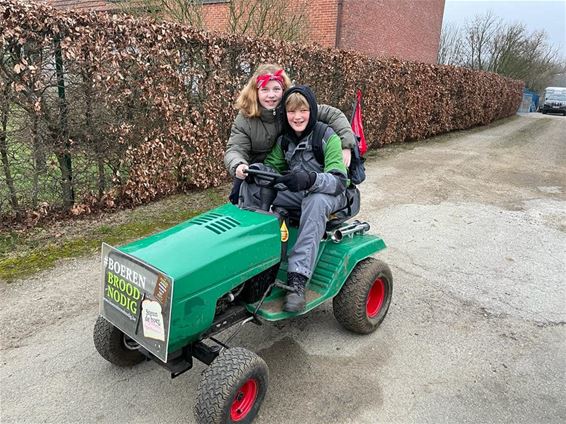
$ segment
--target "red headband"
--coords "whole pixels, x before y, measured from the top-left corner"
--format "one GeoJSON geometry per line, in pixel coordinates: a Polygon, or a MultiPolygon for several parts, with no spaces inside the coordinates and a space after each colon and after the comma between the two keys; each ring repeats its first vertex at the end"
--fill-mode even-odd
{"type": "Polygon", "coordinates": [[[270,73],[263,74],[258,76],[256,80],[257,87],[258,89],[263,88],[271,81],[275,81],[279,83],[282,88],[284,88],[284,80],[282,76],[281,76],[285,70],[281,69],[277,71],[274,74],[270,73]]]}

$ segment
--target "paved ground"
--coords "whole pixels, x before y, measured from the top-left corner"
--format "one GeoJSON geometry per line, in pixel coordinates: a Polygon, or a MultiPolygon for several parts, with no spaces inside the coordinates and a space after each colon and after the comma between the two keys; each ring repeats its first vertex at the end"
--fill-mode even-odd
{"type": "MultiPolygon", "coordinates": [[[[333,318],[330,303],[308,315],[279,325],[248,326],[234,342],[255,351],[265,359],[270,369],[270,387],[256,423],[500,423],[566,423],[566,117],[531,114],[510,119],[499,125],[437,138],[431,141],[380,150],[368,165],[368,180],[362,185],[363,203],[362,217],[371,223],[373,232],[382,236],[389,247],[380,257],[391,265],[395,282],[394,300],[383,326],[370,336],[355,336],[341,329],[333,318]]],[[[97,314],[99,266],[97,257],[63,262],[57,268],[26,281],[0,285],[1,385],[0,420],[4,423],[122,422],[157,423],[193,422],[192,412],[201,366],[172,381],[167,372],[150,362],[131,369],[119,369],[103,361],[92,344],[92,326],[97,314]]]]}

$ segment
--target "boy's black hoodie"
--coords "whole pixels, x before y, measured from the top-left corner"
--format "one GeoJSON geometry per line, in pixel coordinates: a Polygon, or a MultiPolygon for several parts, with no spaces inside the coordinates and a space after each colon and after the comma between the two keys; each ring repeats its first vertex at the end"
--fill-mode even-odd
{"type": "Polygon", "coordinates": [[[318,109],[316,97],[312,90],[307,85],[299,85],[290,88],[285,92],[281,102],[283,109],[283,134],[296,143],[311,133],[317,121],[318,113],[318,109]],[[285,103],[287,99],[292,93],[299,93],[305,97],[309,105],[310,111],[309,121],[306,128],[299,137],[296,134],[289,124],[287,119],[285,103]]]}

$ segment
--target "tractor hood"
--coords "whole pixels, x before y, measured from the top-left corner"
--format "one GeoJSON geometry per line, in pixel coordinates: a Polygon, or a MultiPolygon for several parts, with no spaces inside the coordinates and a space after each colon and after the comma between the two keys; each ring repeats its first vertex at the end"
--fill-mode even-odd
{"type": "Polygon", "coordinates": [[[102,268],[103,272],[100,311],[102,316],[162,361],[167,363],[169,353],[177,351],[188,343],[199,339],[202,333],[209,329],[215,316],[219,300],[252,277],[278,263],[281,257],[281,234],[278,217],[267,213],[242,210],[232,205],[227,204],[182,223],[165,231],[116,249],[104,243],[102,250],[102,268]]]}
{"type": "Polygon", "coordinates": [[[242,210],[231,204],[226,204],[182,223],[165,231],[121,247],[119,250],[145,262],[172,278],[175,282],[175,294],[177,299],[199,292],[213,290],[218,285],[235,287],[252,276],[280,261],[281,249],[280,232],[277,218],[271,214],[242,210]]]}

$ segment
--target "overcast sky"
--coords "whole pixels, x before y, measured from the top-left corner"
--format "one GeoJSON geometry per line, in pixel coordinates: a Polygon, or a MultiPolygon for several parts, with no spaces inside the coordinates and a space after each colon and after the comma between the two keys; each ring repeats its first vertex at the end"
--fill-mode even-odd
{"type": "Polygon", "coordinates": [[[559,48],[561,55],[566,58],[566,0],[491,0],[445,0],[445,6],[443,23],[452,22],[459,26],[478,14],[484,14],[490,10],[498,17],[509,23],[520,22],[525,24],[529,32],[536,30],[544,29],[548,36],[547,40],[553,45],[559,48]]]}

